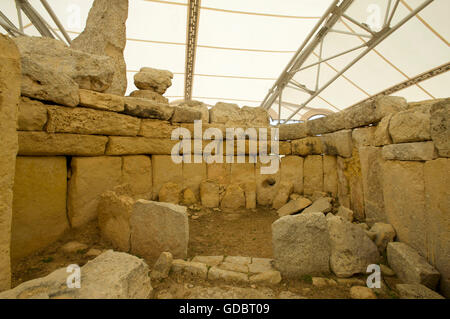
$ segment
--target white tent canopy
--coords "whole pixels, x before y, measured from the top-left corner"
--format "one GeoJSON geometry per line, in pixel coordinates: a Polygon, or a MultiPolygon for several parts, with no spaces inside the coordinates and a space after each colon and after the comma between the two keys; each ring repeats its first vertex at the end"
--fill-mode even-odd
{"type": "MultiPolygon", "coordinates": [[[[212,105],[219,101],[236,103],[240,105],[259,106],[270,89],[301,44],[333,1],[331,0],[201,0],[192,98],[212,105]]],[[[310,115],[341,110],[397,84],[450,61],[450,52],[448,40],[450,36],[450,0],[435,0],[358,62],[296,114],[292,119],[302,119],[306,113],[310,115]]],[[[174,73],[173,86],[164,94],[172,101],[184,98],[184,79],[188,0],[130,0],[129,17],[127,23],[127,44],[125,52],[128,74],[128,93],[136,89],[133,82],[133,76],[141,67],[146,66],[170,70],[174,73]]],[[[73,40],[83,29],[93,0],[47,0],[73,40]]],[[[352,31],[364,36],[365,30],[341,18],[333,29],[344,33],[333,32],[328,34],[323,42],[322,59],[365,43],[366,37],[344,34],[352,31]]],[[[447,72],[394,93],[411,101],[448,97],[450,73],[447,72]]],[[[345,14],[367,24],[374,30],[384,21],[388,4],[391,10],[396,1],[382,0],[355,0],[345,14]]],[[[321,64],[318,86],[324,84],[365,48],[361,49],[321,64]]],[[[287,86],[282,94],[281,118],[288,118],[306,98],[308,94],[287,86]]],[[[425,0],[400,0],[392,21],[395,25],[425,0]]],[[[293,79],[311,89],[316,87],[317,66],[294,74],[293,79]]],[[[15,25],[19,24],[14,0],[3,0],[0,5],[0,9],[15,25]]],[[[28,0],[53,29],[57,28],[39,0],[28,0]]],[[[29,35],[39,35],[38,31],[23,14],[24,32],[29,35]]],[[[303,65],[317,63],[320,47],[316,49],[303,65]]],[[[278,101],[273,104],[271,115],[278,112],[278,101]]]]}

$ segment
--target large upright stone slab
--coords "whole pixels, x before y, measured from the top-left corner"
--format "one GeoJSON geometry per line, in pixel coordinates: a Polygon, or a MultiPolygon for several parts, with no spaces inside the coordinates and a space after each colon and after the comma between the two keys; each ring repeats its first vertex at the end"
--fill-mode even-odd
{"type": "Polygon", "coordinates": [[[307,195],[312,195],[316,191],[323,191],[323,161],[321,155],[310,155],[305,158],[304,163],[304,193],[307,195]]]}
{"type": "Polygon", "coordinates": [[[198,200],[200,197],[200,185],[202,181],[207,178],[207,166],[204,161],[201,163],[183,163],[183,181],[182,185],[183,189],[188,188],[193,192],[198,200]]]}
{"type": "Polygon", "coordinates": [[[70,221],[72,227],[79,227],[96,218],[98,205],[100,197],[104,192],[112,189],[121,183],[122,175],[122,159],[119,157],[73,157],[71,163],[71,177],[68,184],[68,214],[70,221]]]}
{"type": "Polygon", "coordinates": [[[18,150],[18,140],[16,131],[17,119],[17,110],[20,96],[21,78],[21,74],[20,57],[19,52],[13,41],[6,36],[0,34],[0,151],[0,247],[0,291],[10,288],[11,282],[10,257],[10,245],[14,179],[15,165],[15,160],[18,150]]]}
{"type": "Polygon", "coordinates": [[[129,184],[131,189],[131,196],[135,199],[152,199],[152,172],[151,157],[142,155],[138,155],[136,156],[124,156],[122,159],[122,182],[125,184],[129,184]]]}
{"type": "Polygon", "coordinates": [[[328,274],[329,270],[330,244],[325,215],[321,213],[310,213],[310,214],[291,216],[285,216],[280,218],[272,224],[272,241],[275,267],[282,273],[283,277],[299,277],[303,275],[328,274]]]}
{"type": "Polygon", "coordinates": [[[41,249],[57,240],[69,227],[66,213],[67,191],[67,166],[65,157],[17,157],[14,187],[13,216],[12,222],[11,249],[11,257],[13,261],[17,260],[41,249]]]}
{"type": "Polygon", "coordinates": [[[450,99],[446,99],[435,104],[431,108],[431,117],[430,121],[431,125],[431,137],[433,140],[440,156],[443,157],[450,157],[450,99]]]}
{"type": "Polygon", "coordinates": [[[179,185],[183,185],[183,172],[182,168],[184,163],[177,164],[173,162],[170,155],[153,155],[152,158],[153,194],[153,199],[156,200],[158,196],[160,190],[163,185],[169,182],[177,183],[179,185]]]}
{"type": "Polygon", "coordinates": [[[426,257],[431,264],[441,273],[440,288],[441,292],[448,298],[450,298],[450,190],[447,183],[450,179],[450,159],[444,158],[426,162],[424,166],[425,192],[425,210],[427,213],[428,252],[426,257]]]}
{"type": "Polygon", "coordinates": [[[263,206],[268,206],[272,205],[273,200],[277,193],[281,179],[281,174],[280,170],[272,174],[261,174],[262,167],[267,167],[267,164],[263,164],[258,161],[255,166],[256,194],[257,204],[263,206]]]}
{"type": "Polygon", "coordinates": [[[126,66],[124,58],[124,51],[126,43],[126,22],[128,15],[128,0],[95,0],[89,12],[84,31],[76,38],[72,41],[71,46],[74,49],[94,54],[109,56],[114,60],[114,74],[111,85],[105,92],[117,95],[124,95],[127,88],[126,66]]]}
{"type": "Polygon", "coordinates": [[[332,197],[336,197],[338,192],[338,188],[337,165],[337,160],[336,156],[324,155],[323,158],[323,175],[324,173],[323,181],[324,185],[323,187],[323,191],[332,195],[332,197]]]}
{"type": "Polygon", "coordinates": [[[304,159],[299,156],[286,156],[281,159],[281,164],[280,168],[281,174],[281,182],[291,182],[293,185],[293,193],[303,194],[303,173],[304,159]]]}
{"type": "Polygon", "coordinates": [[[162,203],[143,200],[138,200],[135,204],[130,220],[131,236],[130,240],[131,244],[131,252],[151,261],[155,262],[162,252],[170,252],[174,258],[183,259],[187,257],[187,252],[189,237],[189,228],[188,219],[185,207],[167,203],[162,203]]]}

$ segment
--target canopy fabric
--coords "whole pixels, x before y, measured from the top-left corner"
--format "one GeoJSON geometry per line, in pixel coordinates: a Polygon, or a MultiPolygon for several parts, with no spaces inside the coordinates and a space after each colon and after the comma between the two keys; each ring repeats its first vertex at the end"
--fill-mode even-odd
{"type": "MultiPolygon", "coordinates": [[[[193,87],[193,99],[212,105],[219,101],[235,103],[239,105],[259,106],[266,94],[308,34],[329,6],[333,0],[202,0],[201,5],[193,87]]],[[[301,120],[307,114],[311,115],[341,110],[394,85],[450,61],[449,39],[450,35],[450,0],[435,0],[415,17],[400,28],[346,72],[292,119],[301,120]]],[[[187,0],[129,0],[129,17],[127,23],[127,45],[125,51],[128,79],[128,93],[136,89],[133,82],[133,75],[143,66],[171,70],[174,74],[173,84],[164,95],[172,102],[184,98],[184,81],[187,15],[187,0]]],[[[75,38],[83,29],[93,0],[47,0],[71,37],[75,38]]],[[[415,101],[448,97],[450,73],[446,72],[393,94],[403,96],[409,101],[415,101]]],[[[383,20],[389,0],[356,0],[347,11],[348,15],[369,25],[383,20]]],[[[323,44],[322,58],[328,57],[364,43],[364,37],[333,32],[327,35],[323,44]]],[[[321,66],[319,84],[324,84],[359,53],[361,49],[325,63],[321,66]]],[[[282,94],[281,118],[287,118],[305,98],[305,93],[287,87],[282,94]]],[[[424,0],[401,0],[392,23],[397,23],[424,0]]],[[[295,74],[294,79],[310,88],[316,87],[317,66],[295,74]]],[[[15,5],[13,0],[0,2],[0,9],[17,27],[18,21],[15,5]]],[[[57,28],[39,0],[28,0],[52,28],[57,28]]],[[[362,29],[341,19],[334,28],[339,31],[363,33],[362,29]]],[[[40,35],[24,15],[25,34],[40,35]]],[[[318,62],[319,52],[317,48],[304,65],[318,62]]],[[[275,102],[270,113],[277,117],[278,106],[275,102]]]]}

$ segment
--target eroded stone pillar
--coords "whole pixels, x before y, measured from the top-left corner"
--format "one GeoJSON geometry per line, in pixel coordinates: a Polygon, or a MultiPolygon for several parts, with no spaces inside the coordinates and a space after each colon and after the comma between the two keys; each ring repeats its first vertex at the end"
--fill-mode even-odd
{"type": "Polygon", "coordinates": [[[13,190],[15,163],[18,147],[16,127],[17,123],[17,111],[20,94],[21,76],[20,57],[18,49],[10,38],[0,34],[0,291],[10,289],[11,283],[10,249],[12,210],[13,190]]]}

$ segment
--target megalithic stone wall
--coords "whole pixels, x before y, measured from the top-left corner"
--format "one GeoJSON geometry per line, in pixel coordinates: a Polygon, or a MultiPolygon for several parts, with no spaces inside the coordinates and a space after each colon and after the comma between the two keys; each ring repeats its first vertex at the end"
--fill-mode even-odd
{"type": "Polygon", "coordinates": [[[0,34],[0,291],[10,289],[11,281],[10,249],[12,210],[14,173],[15,169],[15,159],[18,149],[16,126],[17,120],[17,111],[20,94],[21,78],[21,71],[19,51],[13,41],[7,37],[0,34]]]}

